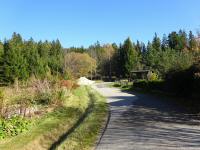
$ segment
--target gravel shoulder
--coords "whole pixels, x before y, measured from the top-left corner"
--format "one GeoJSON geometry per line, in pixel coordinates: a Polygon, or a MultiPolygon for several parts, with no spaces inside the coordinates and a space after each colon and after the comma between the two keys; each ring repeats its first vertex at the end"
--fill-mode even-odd
{"type": "Polygon", "coordinates": [[[200,150],[200,119],[198,115],[190,114],[186,113],[183,109],[178,107],[174,102],[153,96],[141,94],[135,94],[123,92],[116,88],[111,88],[105,85],[107,83],[99,83],[94,86],[94,88],[107,98],[107,102],[109,103],[111,115],[109,123],[105,132],[96,150],[200,150]]]}

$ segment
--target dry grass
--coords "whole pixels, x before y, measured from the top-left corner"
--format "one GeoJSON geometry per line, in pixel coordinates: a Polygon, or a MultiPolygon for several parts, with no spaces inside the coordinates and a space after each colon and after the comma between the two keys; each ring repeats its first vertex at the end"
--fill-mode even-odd
{"type": "Polygon", "coordinates": [[[29,131],[25,133],[23,133],[18,136],[8,139],[6,139],[0,142],[0,149],[3,150],[31,150],[35,149],[40,150],[44,150],[48,149],[51,145],[53,143],[57,140],[59,139],[60,135],[61,135],[72,127],[84,112],[88,105],[89,101],[88,92],[86,88],[82,87],[74,91],[73,97],[66,99],[64,106],[61,106],[52,112],[35,121],[35,125],[31,127],[29,131]]]}

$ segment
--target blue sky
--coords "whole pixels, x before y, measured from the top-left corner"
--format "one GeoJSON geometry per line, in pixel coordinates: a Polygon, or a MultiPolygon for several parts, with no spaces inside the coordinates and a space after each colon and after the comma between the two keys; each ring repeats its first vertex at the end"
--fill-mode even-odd
{"type": "Polygon", "coordinates": [[[26,39],[32,37],[36,40],[48,40],[59,39],[64,47],[77,46],[87,46],[94,43],[98,40],[102,43],[123,42],[128,36],[132,38],[133,41],[140,40],[146,42],[151,39],[156,31],[159,36],[172,31],[176,31],[180,29],[191,30],[195,32],[200,26],[200,0],[0,0],[0,39],[10,38],[13,32],[19,33],[26,39]]]}

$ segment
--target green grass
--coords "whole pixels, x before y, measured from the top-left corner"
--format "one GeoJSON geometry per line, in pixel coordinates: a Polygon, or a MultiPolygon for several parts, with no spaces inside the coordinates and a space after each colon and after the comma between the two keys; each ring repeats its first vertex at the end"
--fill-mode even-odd
{"type": "MultiPolygon", "coordinates": [[[[88,114],[87,118],[84,120],[84,124],[86,123],[88,127],[91,131],[92,137],[86,136],[90,142],[85,142],[85,147],[88,147],[88,143],[90,145],[94,144],[95,140],[101,124],[103,119],[105,118],[106,110],[105,102],[103,98],[96,93],[95,92],[96,97],[91,96],[91,89],[84,87],[80,87],[73,92],[73,96],[67,99],[62,107],[58,107],[55,111],[48,114],[44,116],[39,119],[35,119],[34,125],[30,127],[30,130],[19,135],[15,137],[3,140],[0,143],[0,149],[3,150],[36,150],[34,149],[41,150],[45,150],[50,148],[54,142],[59,140],[60,136],[64,134],[70,130],[84,114],[90,105],[91,101],[95,102],[94,103],[94,112],[101,108],[101,112],[105,115],[99,114],[95,114],[100,118],[96,118],[92,121],[97,121],[100,119],[101,123],[97,123],[85,122],[86,121],[91,119],[93,115],[93,107],[90,114],[88,114]]],[[[75,136],[73,139],[77,141],[77,145],[82,145],[82,142],[79,143],[79,135],[76,140],[75,136]]],[[[85,135],[89,134],[88,132],[81,134],[85,135]]],[[[82,126],[82,122],[80,126],[82,126]]]]}
{"type": "Polygon", "coordinates": [[[105,119],[107,115],[108,111],[105,99],[95,91],[94,90],[90,90],[90,97],[94,104],[92,108],[90,108],[90,111],[85,119],[80,125],[79,127],[75,129],[75,130],[61,145],[57,147],[57,150],[88,150],[93,149],[97,140],[98,135],[103,122],[105,122],[105,119]]]}
{"type": "Polygon", "coordinates": [[[133,83],[132,82],[128,82],[127,84],[122,85],[119,83],[114,82],[114,83],[109,84],[109,87],[121,88],[119,89],[124,90],[128,90],[132,89],[133,83]]]}

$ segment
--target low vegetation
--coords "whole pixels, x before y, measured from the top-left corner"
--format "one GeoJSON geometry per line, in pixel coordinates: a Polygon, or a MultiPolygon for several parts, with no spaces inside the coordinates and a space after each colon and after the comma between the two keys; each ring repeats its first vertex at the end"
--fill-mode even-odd
{"type": "MultiPolygon", "coordinates": [[[[104,99],[89,87],[77,87],[69,92],[70,91],[65,91],[65,87],[61,87],[62,91],[57,90],[57,92],[52,95],[47,94],[46,88],[44,94],[38,93],[42,99],[34,99],[33,103],[34,107],[38,107],[36,112],[30,116],[15,115],[10,118],[5,118],[5,117],[1,119],[1,128],[3,132],[0,135],[1,139],[0,144],[0,149],[4,150],[11,149],[9,150],[26,149],[47,149],[59,147],[61,143],[55,144],[56,142],[61,140],[62,135],[69,134],[69,138],[62,139],[62,142],[66,142],[62,145],[69,145],[66,143],[70,143],[70,149],[75,149],[78,147],[89,149],[94,147],[95,142],[99,133],[100,129],[105,118],[107,113],[107,107],[104,99]],[[74,128],[75,132],[70,134],[70,131],[74,128]],[[83,139],[79,139],[82,135],[83,139]],[[80,136],[73,136],[77,134],[80,136]],[[87,134],[92,133],[89,135],[87,134]]],[[[56,85],[51,85],[54,87],[56,85]]],[[[54,90],[50,88],[49,90],[54,90]]]]}
{"type": "Polygon", "coordinates": [[[91,93],[90,92],[90,97],[93,102],[94,102],[93,107],[92,107],[88,110],[88,114],[84,121],[81,123],[79,127],[74,130],[74,131],[61,145],[56,148],[59,150],[76,150],[78,149],[83,150],[87,150],[92,149],[96,146],[95,144],[97,141],[97,136],[95,135],[99,134],[99,129],[102,128],[102,123],[106,121],[105,118],[106,118],[108,109],[107,110],[107,105],[105,105],[105,99],[95,91],[93,89],[91,93]]]}

